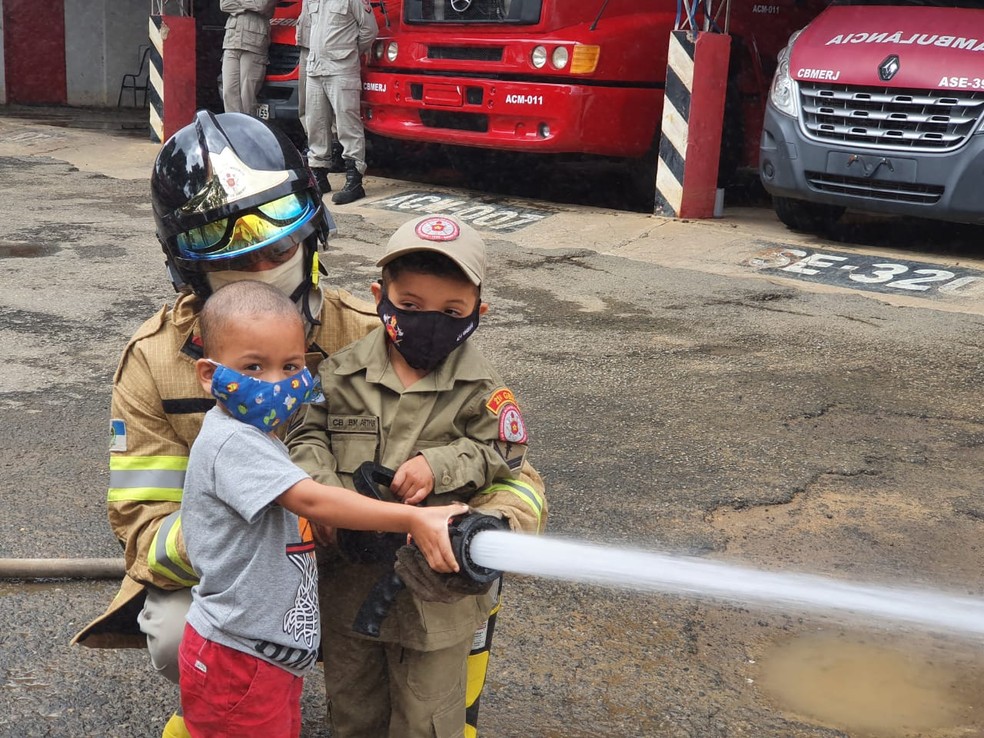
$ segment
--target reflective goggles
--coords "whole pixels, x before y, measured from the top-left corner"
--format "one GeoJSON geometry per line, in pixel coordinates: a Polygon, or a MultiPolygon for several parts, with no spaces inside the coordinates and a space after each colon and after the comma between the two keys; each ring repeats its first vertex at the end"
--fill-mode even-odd
{"type": "Polygon", "coordinates": [[[305,191],[288,195],[252,208],[236,216],[213,221],[175,235],[175,243],[181,257],[189,261],[204,261],[232,259],[258,250],[283,239],[311,220],[317,210],[317,205],[309,192],[305,191]]]}

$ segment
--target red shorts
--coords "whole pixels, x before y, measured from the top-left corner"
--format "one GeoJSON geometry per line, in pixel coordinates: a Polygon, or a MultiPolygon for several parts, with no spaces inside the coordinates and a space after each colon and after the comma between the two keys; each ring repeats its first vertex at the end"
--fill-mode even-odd
{"type": "Polygon", "coordinates": [[[193,738],[298,738],[301,727],[300,702],[303,679],[257,657],[204,639],[190,625],[186,625],[179,652],[181,704],[187,729],[193,738]]]}

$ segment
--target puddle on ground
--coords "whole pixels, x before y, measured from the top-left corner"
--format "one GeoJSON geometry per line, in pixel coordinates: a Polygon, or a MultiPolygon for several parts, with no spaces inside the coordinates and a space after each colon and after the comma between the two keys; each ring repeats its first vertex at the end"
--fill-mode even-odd
{"type": "Polygon", "coordinates": [[[50,245],[6,242],[0,241],[0,258],[25,258],[49,256],[59,252],[61,247],[50,245]]]}
{"type": "Polygon", "coordinates": [[[897,637],[888,645],[878,637],[849,636],[842,633],[821,633],[798,638],[779,644],[760,660],[759,685],[782,710],[848,732],[854,738],[901,738],[915,736],[984,736],[984,674],[979,656],[980,644],[952,642],[947,645],[931,644],[923,637],[897,637]]]}

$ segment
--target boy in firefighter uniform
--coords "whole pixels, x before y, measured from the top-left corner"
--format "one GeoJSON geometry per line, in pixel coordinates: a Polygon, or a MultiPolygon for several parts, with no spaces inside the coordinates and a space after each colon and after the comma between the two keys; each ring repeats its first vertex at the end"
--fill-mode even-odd
{"type": "MultiPolygon", "coordinates": [[[[179,296],[139,327],[124,350],[113,381],[111,415],[109,521],[124,551],[126,571],[120,590],[105,612],[76,635],[72,642],[95,648],[148,647],[152,666],[171,682],[178,683],[178,650],[197,575],[184,547],[179,510],[189,450],[213,401],[202,389],[193,368],[202,354],[197,318],[206,298],[225,283],[246,279],[262,280],[277,287],[294,301],[308,326],[308,368],[313,372],[324,357],[361,337],[379,324],[372,305],[343,291],[321,286],[319,255],[334,227],[312,176],[298,151],[286,137],[257,119],[241,114],[213,114],[200,110],[193,121],[164,142],[151,175],[151,195],[157,233],[171,280],[179,296]]],[[[188,736],[178,711],[164,727],[164,738],[188,736]]]]}
{"type": "MultiPolygon", "coordinates": [[[[504,517],[514,531],[542,532],[548,511],[541,489],[517,479],[526,454],[527,431],[515,397],[478,349],[466,340],[488,308],[479,295],[485,274],[485,247],[477,231],[450,216],[428,215],[406,223],[391,237],[382,260],[382,281],[371,286],[382,325],[365,338],[328,358],[319,371],[326,400],[308,406],[300,424],[287,435],[292,458],[319,482],[353,488],[353,475],[366,460],[396,470],[388,497],[415,505],[444,505],[463,500],[479,512],[504,517]]],[[[374,584],[395,566],[392,558],[357,564],[336,550],[322,560],[322,638],[332,735],[336,738],[425,738],[463,735],[466,730],[466,699],[477,698],[488,656],[481,644],[473,649],[475,630],[485,622],[499,592],[461,580],[437,577],[401,548],[395,568],[407,586],[382,624],[378,640],[352,631],[353,622],[374,584]]],[[[467,735],[475,735],[473,715],[467,735]]]]}

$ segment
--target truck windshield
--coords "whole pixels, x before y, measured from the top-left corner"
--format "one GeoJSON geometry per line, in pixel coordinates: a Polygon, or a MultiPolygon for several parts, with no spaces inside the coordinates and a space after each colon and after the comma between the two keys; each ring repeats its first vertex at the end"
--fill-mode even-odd
{"type": "Polygon", "coordinates": [[[543,0],[404,0],[404,20],[408,23],[465,23],[472,24],[479,23],[534,24],[539,22],[543,0]]]}

